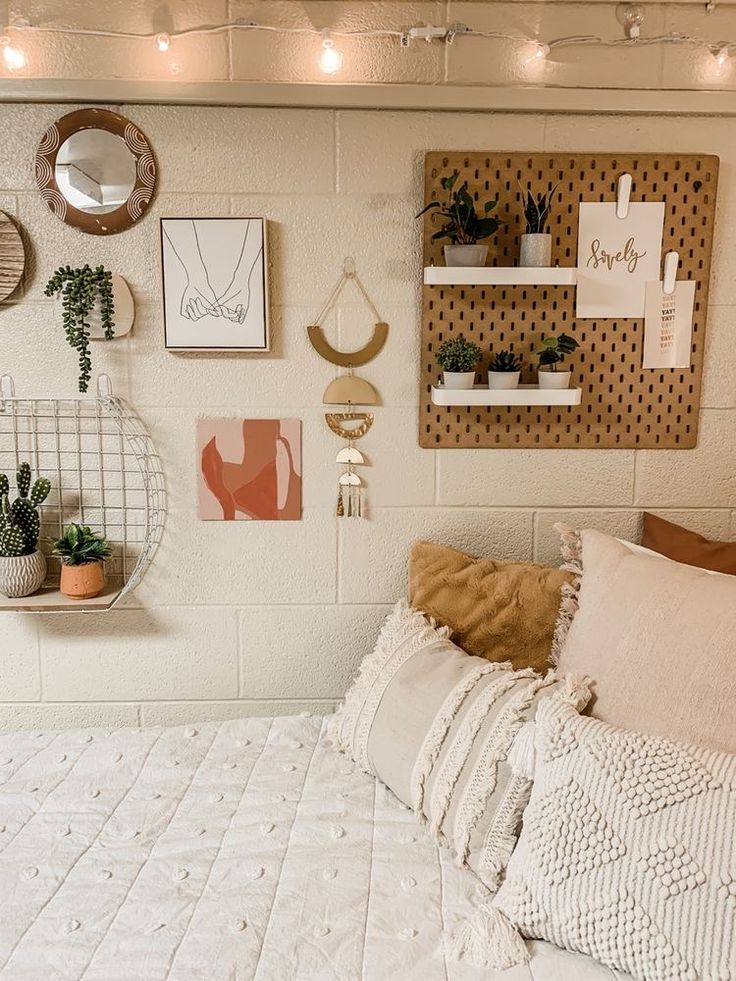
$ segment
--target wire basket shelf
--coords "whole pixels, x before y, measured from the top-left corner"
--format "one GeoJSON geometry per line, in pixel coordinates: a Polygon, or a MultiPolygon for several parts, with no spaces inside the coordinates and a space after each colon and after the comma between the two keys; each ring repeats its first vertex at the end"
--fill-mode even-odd
{"type": "Polygon", "coordinates": [[[40,593],[22,599],[2,600],[0,609],[110,609],[138,585],[152,560],[162,536],[166,512],[166,493],[162,463],[145,428],[127,403],[113,394],[108,376],[99,376],[97,396],[70,399],[16,398],[12,378],[8,375],[0,377],[0,468],[11,480],[19,462],[28,461],[35,476],[49,477],[53,489],[41,507],[41,538],[39,545],[49,562],[47,580],[40,593]],[[96,601],[69,601],[58,592],[60,561],[51,555],[51,543],[71,521],[86,525],[107,538],[113,552],[105,564],[106,590],[96,601]]]}

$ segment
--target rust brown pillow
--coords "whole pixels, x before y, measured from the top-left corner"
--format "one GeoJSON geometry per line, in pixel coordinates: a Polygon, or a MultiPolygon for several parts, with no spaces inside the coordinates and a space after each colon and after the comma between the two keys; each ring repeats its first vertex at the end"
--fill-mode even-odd
{"type": "Polygon", "coordinates": [[[644,512],[642,545],[665,556],[674,561],[703,569],[725,574],[736,575],[736,542],[725,542],[711,541],[696,533],[649,513],[644,512]]]}
{"type": "Polygon", "coordinates": [[[571,582],[574,577],[571,573],[533,563],[498,562],[490,559],[479,559],[451,548],[428,542],[416,542],[411,550],[409,574],[409,597],[411,606],[433,616],[439,623],[450,627],[453,641],[468,653],[494,661],[511,661],[515,669],[530,667],[543,673],[548,668],[554,630],[560,606],[562,584],[571,582]]]}

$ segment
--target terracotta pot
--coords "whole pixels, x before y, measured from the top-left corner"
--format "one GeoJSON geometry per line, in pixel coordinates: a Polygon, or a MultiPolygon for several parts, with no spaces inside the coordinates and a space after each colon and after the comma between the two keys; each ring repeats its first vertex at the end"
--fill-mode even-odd
{"type": "Polygon", "coordinates": [[[72,566],[62,563],[61,572],[60,589],[63,594],[72,599],[88,599],[99,595],[105,587],[104,567],[102,562],[93,562],[85,564],[72,566]]]}

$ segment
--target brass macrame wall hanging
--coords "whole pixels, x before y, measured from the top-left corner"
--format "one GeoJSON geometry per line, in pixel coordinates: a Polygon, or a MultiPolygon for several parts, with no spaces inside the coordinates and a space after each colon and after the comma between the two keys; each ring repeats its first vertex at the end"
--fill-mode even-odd
{"type": "Polygon", "coordinates": [[[306,328],[310,342],[319,355],[331,363],[347,369],[347,374],[339,376],[328,385],[323,397],[323,404],[347,407],[343,411],[326,413],[325,419],[332,432],[348,442],[338,453],[335,461],[346,469],[339,475],[336,513],[337,517],[365,517],[365,504],[362,480],[353,468],[365,464],[365,456],[352,444],[370,430],[374,420],[372,412],[356,411],[356,407],[378,405],[379,399],[377,391],[368,381],[354,374],[353,368],[365,365],[380,353],[388,336],[388,324],[382,320],[356,272],[354,260],[348,257],[344,262],[342,274],[315,322],[306,328]],[[352,352],[339,351],[328,342],[323,332],[322,324],[335,305],[345,285],[350,281],[354,283],[376,320],[372,339],[364,347],[352,352]]]}

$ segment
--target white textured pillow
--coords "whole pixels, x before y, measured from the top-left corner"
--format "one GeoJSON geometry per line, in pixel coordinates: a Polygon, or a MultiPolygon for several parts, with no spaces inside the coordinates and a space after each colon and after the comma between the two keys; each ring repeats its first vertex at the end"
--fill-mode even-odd
{"type": "MultiPolygon", "coordinates": [[[[508,663],[496,663],[470,656],[449,641],[447,628],[440,628],[402,601],[387,619],[374,651],[363,660],[358,677],[330,725],[331,742],[354,759],[362,769],[378,777],[429,826],[437,839],[453,847],[459,863],[471,867],[489,888],[496,889],[517,837],[521,814],[529,796],[530,782],[526,777],[513,777],[505,761],[514,736],[534,713],[539,693],[556,683],[552,674],[542,679],[529,669],[513,671],[508,663]]],[[[569,684],[570,697],[584,705],[588,691],[569,684]]]]}
{"type": "Polygon", "coordinates": [[[627,971],[640,981],[734,981],[736,973],[736,757],[642,735],[582,717],[556,697],[541,701],[534,724],[527,726],[517,739],[511,759],[522,760],[521,746],[533,744],[533,760],[525,761],[524,773],[533,762],[534,783],[519,842],[508,866],[506,880],[492,905],[508,919],[488,917],[486,961],[500,967],[519,962],[528,956],[507,930],[509,920],[525,937],[546,939],[566,949],[586,953],[612,968],[627,971]]]}

